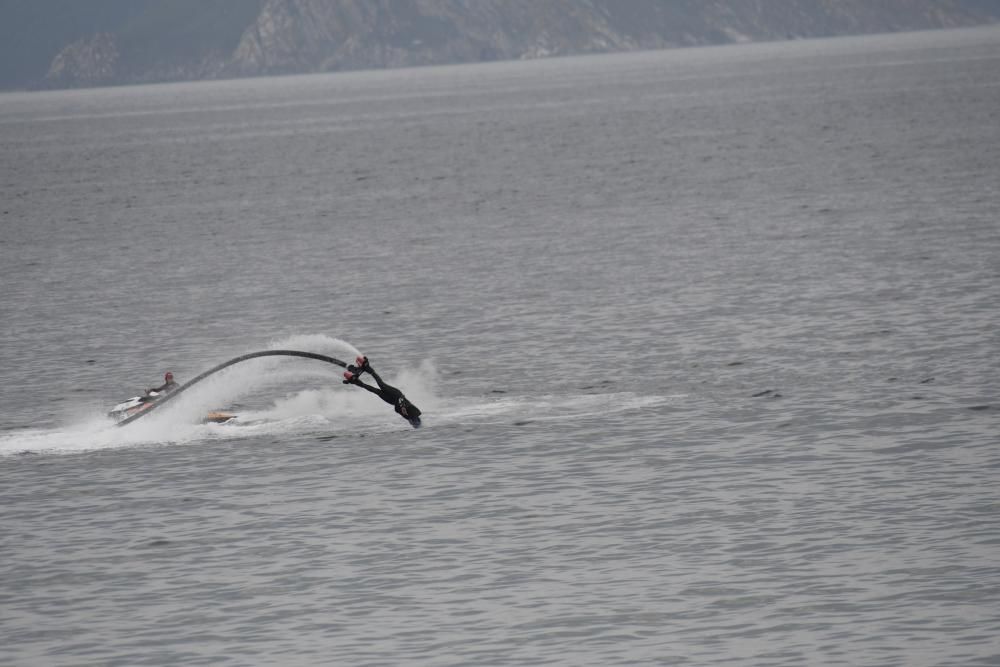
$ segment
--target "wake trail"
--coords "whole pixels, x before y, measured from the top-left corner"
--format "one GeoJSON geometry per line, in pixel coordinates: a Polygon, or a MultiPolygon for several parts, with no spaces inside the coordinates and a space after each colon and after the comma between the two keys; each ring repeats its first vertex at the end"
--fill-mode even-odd
{"type": "MultiPolygon", "coordinates": [[[[257,438],[288,439],[302,436],[389,432],[410,429],[381,399],[367,392],[342,385],[340,369],[287,357],[261,357],[223,369],[142,419],[119,429],[102,411],[57,428],[21,430],[0,434],[0,457],[31,453],[67,454],[145,445],[182,445],[208,441],[257,438]],[[233,411],[239,416],[229,424],[201,424],[209,410],[233,411]]],[[[563,394],[511,397],[442,397],[437,390],[438,372],[430,359],[385,377],[390,384],[400,387],[425,414],[424,432],[440,425],[490,425],[529,422],[556,422],[603,416],[660,405],[676,398],[622,393],[569,395],[563,394]]],[[[348,342],[321,334],[294,335],[268,343],[268,350],[298,349],[352,361],[361,352],[348,342]]]]}
{"type": "MultiPolygon", "coordinates": [[[[256,438],[291,439],[299,436],[373,434],[412,430],[379,399],[343,390],[319,388],[291,392],[258,410],[241,410],[237,421],[227,424],[179,423],[169,410],[123,429],[116,428],[108,419],[97,417],[59,429],[29,429],[0,437],[0,457],[24,454],[69,454],[128,447],[160,445],[183,445],[230,440],[252,441],[256,438]]],[[[433,366],[426,361],[417,369],[405,371],[400,375],[411,378],[428,416],[422,434],[443,426],[483,426],[528,423],[556,423],[606,417],[674,403],[686,395],[664,396],[639,395],[629,392],[606,394],[523,396],[497,398],[475,397],[441,398],[433,393],[433,366]]]]}

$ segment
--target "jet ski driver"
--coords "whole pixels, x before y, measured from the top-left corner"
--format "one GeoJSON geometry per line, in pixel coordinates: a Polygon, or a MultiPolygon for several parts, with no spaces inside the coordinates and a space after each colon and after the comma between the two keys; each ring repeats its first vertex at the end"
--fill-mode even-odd
{"type": "Polygon", "coordinates": [[[164,395],[172,392],[178,387],[178,383],[175,382],[172,372],[166,371],[164,378],[164,383],[158,387],[146,390],[146,396],[157,395],[164,395]]]}

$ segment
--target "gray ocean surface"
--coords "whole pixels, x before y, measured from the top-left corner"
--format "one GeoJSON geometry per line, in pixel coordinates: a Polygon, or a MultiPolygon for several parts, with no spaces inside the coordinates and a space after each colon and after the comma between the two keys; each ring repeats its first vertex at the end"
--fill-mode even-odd
{"type": "Polygon", "coordinates": [[[0,96],[0,665],[1000,665],[1000,31],[996,28],[464,66],[0,96]],[[341,383],[337,367],[300,359],[262,359],[237,365],[127,428],[115,429],[103,415],[113,404],[158,383],[169,369],[181,383],[237,354],[287,347],[350,359],[359,350],[424,410],[424,427],[415,431],[375,397],[341,383]],[[237,412],[231,425],[199,423],[212,408],[237,412]]]}

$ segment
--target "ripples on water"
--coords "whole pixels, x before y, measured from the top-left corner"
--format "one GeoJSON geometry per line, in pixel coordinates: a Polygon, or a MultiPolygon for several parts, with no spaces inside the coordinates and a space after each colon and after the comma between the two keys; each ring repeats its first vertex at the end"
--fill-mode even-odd
{"type": "Polygon", "coordinates": [[[392,72],[1,96],[3,192],[0,486],[4,516],[0,558],[3,664],[875,664],[900,665],[997,664],[1000,657],[996,319],[1000,37],[995,29],[392,72]],[[135,430],[109,428],[99,415],[170,367],[182,380],[238,353],[270,346],[365,351],[425,409],[426,427],[413,431],[374,398],[351,392],[333,371],[298,363],[247,365],[135,430]],[[238,425],[197,425],[201,410],[236,406],[238,425]]]}

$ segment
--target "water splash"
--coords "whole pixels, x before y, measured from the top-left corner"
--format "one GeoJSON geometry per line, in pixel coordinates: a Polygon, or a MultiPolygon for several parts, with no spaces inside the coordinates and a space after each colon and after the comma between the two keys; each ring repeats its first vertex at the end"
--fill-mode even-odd
{"type": "Polygon", "coordinates": [[[343,340],[323,334],[301,334],[273,340],[267,345],[267,349],[295,349],[325,354],[336,357],[348,362],[353,362],[354,358],[362,353],[356,347],[343,340]]]}
{"type": "MultiPolygon", "coordinates": [[[[338,430],[341,424],[350,424],[356,429],[377,414],[385,415],[387,406],[372,395],[361,397],[341,386],[339,369],[288,357],[263,357],[230,367],[208,378],[149,415],[123,428],[116,427],[101,411],[91,410],[60,427],[49,429],[27,429],[0,435],[0,457],[32,452],[70,453],[139,445],[195,442],[200,440],[247,436],[250,432],[295,433],[307,429],[338,430]],[[283,398],[262,409],[249,409],[245,420],[253,431],[227,429],[219,425],[201,423],[209,411],[231,408],[245,400],[248,405],[266,406],[275,394],[285,394],[283,398]]],[[[351,360],[360,353],[353,345],[337,338],[321,334],[291,336],[271,341],[267,349],[299,349],[351,360]]],[[[433,366],[427,364],[407,376],[416,380],[423,371],[433,376],[433,366]]],[[[428,386],[426,382],[414,382],[420,392],[428,386]]]]}

